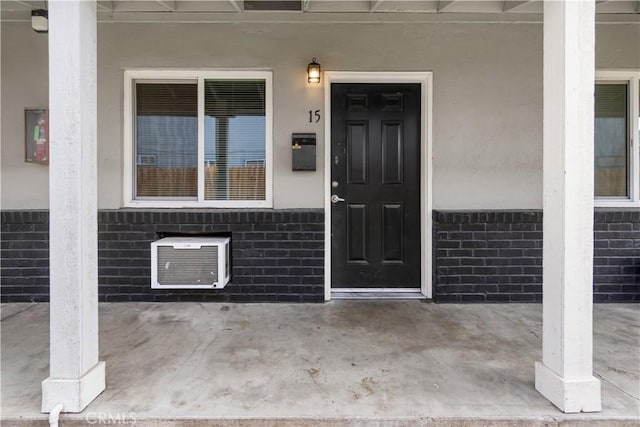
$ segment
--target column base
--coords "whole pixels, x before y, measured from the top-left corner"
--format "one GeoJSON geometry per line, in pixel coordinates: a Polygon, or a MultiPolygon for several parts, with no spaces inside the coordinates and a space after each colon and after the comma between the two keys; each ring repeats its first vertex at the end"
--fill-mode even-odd
{"type": "Polygon", "coordinates": [[[105,362],[100,361],[80,378],[74,379],[48,378],[42,382],[42,413],[48,413],[59,403],[63,404],[63,412],[80,412],[100,394],[106,388],[105,377],[105,362]]]}
{"type": "Polygon", "coordinates": [[[599,380],[592,376],[578,379],[566,379],[559,376],[541,362],[535,362],[535,386],[536,390],[557,407],[565,413],[594,412],[601,411],[601,384],[599,380]]]}

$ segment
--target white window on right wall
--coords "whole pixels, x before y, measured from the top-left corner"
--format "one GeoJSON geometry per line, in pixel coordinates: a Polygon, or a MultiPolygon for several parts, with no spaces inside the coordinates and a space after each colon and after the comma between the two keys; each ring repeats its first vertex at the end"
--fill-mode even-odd
{"type": "Polygon", "coordinates": [[[602,207],[640,207],[640,71],[597,71],[596,76],[595,92],[594,149],[594,183],[595,205],[602,207]]]}

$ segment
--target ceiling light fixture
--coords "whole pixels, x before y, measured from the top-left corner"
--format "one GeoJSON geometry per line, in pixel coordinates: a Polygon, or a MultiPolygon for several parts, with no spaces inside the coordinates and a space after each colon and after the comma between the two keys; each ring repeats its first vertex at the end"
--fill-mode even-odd
{"type": "Polygon", "coordinates": [[[39,33],[48,33],[48,11],[44,9],[36,9],[31,11],[31,21],[33,30],[39,33]]]}

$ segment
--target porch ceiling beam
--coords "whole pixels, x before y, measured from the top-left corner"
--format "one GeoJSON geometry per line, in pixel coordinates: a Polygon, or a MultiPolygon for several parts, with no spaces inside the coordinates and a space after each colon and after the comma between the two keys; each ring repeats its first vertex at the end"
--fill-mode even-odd
{"type": "Polygon", "coordinates": [[[456,3],[456,0],[451,0],[447,1],[438,1],[437,12],[446,12],[450,11],[451,7],[456,3]]]}
{"type": "Polygon", "coordinates": [[[239,2],[238,4],[238,0],[229,0],[229,1],[235,10],[236,12],[241,13],[242,11],[242,7],[241,9],[239,2]]]}
{"type": "Polygon", "coordinates": [[[234,8],[236,12],[241,13],[242,11],[242,9],[238,1],[239,0],[228,0],[232,7],[234,8]]]}
{"type": "MultiPolygon", "coordinates": [[[[604,6],[605,11],[609,11],[616,14],[616,11],[611,9],[610,6],[613,7],[620,0],[596,0],[596,11],[599,11],[601,9],[600,6],[604,6]]],[[[622,9],[622,13],[640,13],[640,0],[635,2],[631,3],[627,5],[626,9],[622,9]],[[637,7],[633,8],[633,3],[635,3],[637,7]]]]}
{"type": "Polygon", "coordinates": [[[26,7],[30,9],[32,9],[36,7],[32,4],[25,1],[19,0],[13,0],[14,3],[17,3],[26,7]]]}
{"type": "Polygon", "coordinates": [[[157,4],[161,5],[163,7],[169,11],[174,12],[176,11],[176,2],[174,1],[160,0],[155,0],[157,4]]]}
{"type": "Polygon", "coordinates": [[[370,1],[370,12],[375,12],[382,4],[386,0],[374,0],[370,1]]]}
{"type": "Polygon", "coordinates": [[[519,9],[520,7],[533,2],[531,1],[533,0],[512,1],[514,0],[505,0],[503,7],[503,12],[510,12],[519,9]]]}
{"type": "Polygon", "coordinates": [[[98,1],[96,2],[97,8],[101,11],[113,11],[113,4],[112,2],[108,2],[109,3],[111,4],[111,7],[105,5],[106,2],[102,1],[98,1]]]}

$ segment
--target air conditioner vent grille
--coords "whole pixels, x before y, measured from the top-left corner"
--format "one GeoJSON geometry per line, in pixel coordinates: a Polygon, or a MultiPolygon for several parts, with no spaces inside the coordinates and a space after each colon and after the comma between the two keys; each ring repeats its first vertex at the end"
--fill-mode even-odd
{"type": "Polygon", "coordinates": [[[230,281],[231,264],[230,253],[230,237],[225,237],[184,236],[180,237],[169,237],[151,242],[151,289],[223,289],[230,281]]]}
{"type": "Polygon", "coordinates": [[[197,249],[178,249],[167,246],[160,246],[158,249],[158,284],[162,286],[178,286],[191,287],[194,285],[211,285],[218,282],[218,263],[210,260],[217,260],[218,256],[218,246],[207,246],[197,249]]]}

